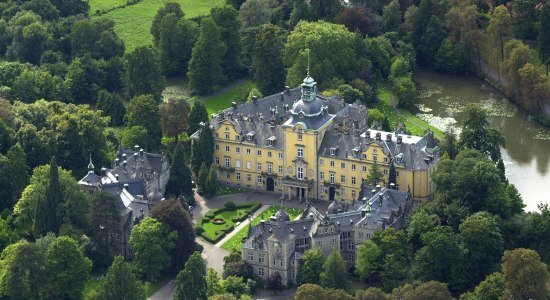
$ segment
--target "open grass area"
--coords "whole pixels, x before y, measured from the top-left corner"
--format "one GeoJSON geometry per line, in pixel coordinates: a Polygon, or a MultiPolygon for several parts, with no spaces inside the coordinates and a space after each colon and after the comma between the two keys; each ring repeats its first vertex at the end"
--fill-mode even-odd
{"type": "Polygon", "coordinates": [[[93,299],[97,299],[97,291],[99,287],[100,283],[99,277],[90,277],[85,283],[85,285],[82,297],[84,300],[93,299]]]}
{"type": "Polygon", "coordinates": [[[377,95],[380,101],[376,104],[376,108],[382,112],[387,117],[392,128],[396,128],[398,123],[402,122],[405,124],[408,131],[417,136],[424,136],[426,128],[433,131],[436,137],[440,139],[444,136],[443,132],[435,127],[420,119],[405,109],[394,109],[391,105],[391,99],[392,95],[390,90],[385,86],[380,86],[377,91],[377,95]]]}
{"type": "Polygon", "coordinates": [[[209,222],[205,222],[201,225],[204,229],[206,234],[214,238],[216,231],[224,229],[235,225],[235,221],[234,223],[231,219],[241,214],[247,213],[245,209],[239,209],[232,211],[225,211],[215,214],[213,219],[209,222]],[[222,224],[216,224],[211,221],[216,219],[222,219],[226,222],[222,224]]]}
{"type": "Polygon", "coordinates": [[[196,227],[202,227],[202,233],[200,234],[203,239],[213,244],[217,243],[221,239],[235,228],[236,223],[244,221],[251,214],[261,207],[261,203],[240,204],[231,206],[227,202],[223,208],[215,209],[210,211],[197,223],[196,227]]]}
{"type": "Polygon", "coordinates": [[[237,103],[241,103],[245,101],[251,89],[255,87],[255,84],[250,80],[245,80],[220,93],[215,94],[215,95],[210,97],[206,97],[202,102],[206,107],[209,114],[216,113],[221,110],[227,108],[231,106],[231,102],[236,101],[237,103]]]}
{"type": "MultiPolygon", "coordinates": [[[[242,247],[242,241],[248,234],[249,226],[246,226],[238,232],[225,243],[220,247],[230,251],[233,249],[240,251],[242,247]]],[[[263,212],[258,216],[252,220],[252,225],[257,225],[262,219],[269,220],[269,217],[273,215],[280,210],[281,206],[277,205],[272,205],[263,212]]],[[[301,210],[293,208],[285,208],[285,210],[289,215],[292,220],[299,216],[302,212],[301,210]]]]}
{"type": "MultiPolygon", "coordinates": [[[[150,33],[150,29],[152,21],[158,9],[163,6],[166,2],[178,2],[181,6],[186,18],[191,18],[208,14],[211,7],[226,2],[223,0],[143,0],[135,4],[115,9],[105,14],[98,16],[93,16],[94,18],[103,17],[112,19],[115,23],[115,31],[124,41],[126,45],[126,52],[131,51],[138,46],[152,44],[152,37],[150,33]]],[[[109,9],[117,7],[126,2],[123,0],[90,0],[91,14],[95,14],[96,10],[101,9],[109,9]]]]}

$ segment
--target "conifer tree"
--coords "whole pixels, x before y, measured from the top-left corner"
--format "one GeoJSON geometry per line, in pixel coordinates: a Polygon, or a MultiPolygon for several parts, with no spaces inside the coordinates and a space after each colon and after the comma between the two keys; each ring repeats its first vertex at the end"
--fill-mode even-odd
{"type": "Polygon", "coordinates": [[[368,185],[373,186],[375,186],[379,184],[383,179],[383,174],[380,169],[376,161],[373,165],[372,165],[366,180],[368,185]]]}
{"type": "Polygon", "coordinates": [[[166,84],[165,79],[161,72],[157,51],[150,46],[140,46],[130,53],[126,55],[128,74],[129,92],[131,97],[147,94],[153,95],[155,99],[159,102],[161,98],[161,94],[164,89],[166,84]]]}
{"type": "Polygon", "coordinates": [[[209,170],[204,161],[203,160],[200,170],[198,174],[198,179],[197,184],[200,190],[203,191],[205,190],[205,185],[209,174],[209,170]]]}
{"type": "Polygon", "coordinates": [[[184,14],[179,3],[175,2],[167,2],[163,7],[159,8],[152,22],[150,31],[153,36],[153,40],[156,47],[159,45],[161,37],[161,27],[162,21],[165,16],[169,14],[173,14],[179,19],[183,18],[184,14]]]}
{"type": "Polygon", "coordinates": [[[201,21],[200,33],[198,38],[192,51],[192,56],[189,65],[188,77],[191,88],[198,94],[207,94],[212,92],[215,85],[221,85],[225,80],[221,63],[226,51],[226,47],[221,38],[220,29],[209,16],[201,21]]]}
{"type": "Polygon", "coordinates": [[[61,203],[62,199],[57,162],[55,156],[52,156],[50,163],[50,167],[48,184],[46,190],[45,202],[36,204],[35,219],[34,218],[33,230],[36,235],[42,235],[51,232],[57,233],[60,226],[60,222],[58,219],[58,207],[61,203]]]}
{"type": "Polygon", "coordinates": [[[173,155],[171,164],[170,169],[170,178],[167,185],[166,190],[167,194],[172,194],[177,196],[182,195],[188,197],[193,195],[192,186],[192,177],[191,172],[185,161],[183,149],[180,145],[176,145],[176,148],[173,155]]]}
{"type": "Polygon", "coordinates": [[[389,188],[391,183],[397,184],[397,176],[395,166],[393,162],[390,163],[388,179],[387,185],[388,183],[388,188],[389,188]]]}
{"type": "Polygon", "coordinates": [[[284,43],[280,28],[278,26],[269,24],[270,25],[264,25],[256,37],[256,42],[254,47],[253,64],[254,79],[260,91],[263,95],[271,95],[283,90],[286,73],[283,58],[283,51],[284,43]]]}
{"type": "Polygon", "coordinates": [[[203,162],[208,166],[212,164],[213,159],[212,159],[214,147],[214,138],[212,130],[207,122],[201,129],[198,139],[193,142],[192,146],[191,167],[194,173],[197,175],[203,162]]]}
{"type": "Polygon", "coordinates": [[[338,251],[334,250],[327,258],[324,263],[323,268],[324,271],[320,274],[321,285],[327,288],[342,289],[346,289],[346,264],[338,251]]]}
{"type": "Polygon", "coordinates": [[[123,256],[116,256],[107,273],[101,282],[98,293],[101,300],[116,300],[120,299],[135,300],[141,300],[145,298],[143,287],[133,272],[128,262],[125,262],[123,256]]]}
{"type": "Polygon", "coordinates": [[[212,163],[210,167],[209,174],[206,181],[205,186],[206,188],[205,193],[210,196],[214,196],[217,192],[218,188],[217,176],[216,169],[215,165],[212,163]]]}
{"type": "Polygon", "coordinates": [[[191,135],[197,131],[200,127],[200,123],[208,123],[209,119],[208,118],[208,113],[205,106],[199,101],[195,101],[195,102],[191,110],[189,117],[189,127],[188,134],[191,135]]]}

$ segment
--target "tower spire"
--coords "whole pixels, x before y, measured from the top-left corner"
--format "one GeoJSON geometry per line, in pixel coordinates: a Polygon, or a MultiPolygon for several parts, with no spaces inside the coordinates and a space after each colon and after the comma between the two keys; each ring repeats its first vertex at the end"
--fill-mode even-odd
{"type": "Polygon", "coordinates": [[[307,77],[311,76],[310,75],[310,49],[308,48],[306,49],[307,53],[307,77]]]}
{"type": "Polygon", "coordinates": [[[91,151],[89,153],[89,158],[88,171],[90,172],[94,172],[95,166],[93,165],[91,151]]]}

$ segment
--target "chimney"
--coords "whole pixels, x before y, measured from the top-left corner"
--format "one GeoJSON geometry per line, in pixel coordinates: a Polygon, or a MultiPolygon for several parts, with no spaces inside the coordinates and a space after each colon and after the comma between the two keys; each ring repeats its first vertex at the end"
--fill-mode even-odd
{"type": "Polygon", "coordinates": [[[117,182],[119,181],[119,176],[120,175],[116,174],[114,175],[117,182]]]}
{"type": "Polygon", "coordinates": [[[101,176],[106,176],[107,170],[104,166],[102,169],[101,167],[101,176]]]}
{"type": "Polygon", "coordinates": [[[252,99],[254,104],[258,104],[258,101],[257,96],[252,96],[252,99]]]}
{"type": "Polygon", "coordinates": [[[136,151],[133,155],[134,161],[137,161],[138,153],[138,151],[136,151]]]}
{"type": "Polygon", "coordinates": [[[376,185],[376,190],[379,191],[381,190],[381,186],[380,185],[376,185]]]}
{"type": "Polygon", "coordinates": [[[122,156],[122,160],[126,160],[127,156],[126,153],[123,153],[122,156]]]}
{"type": "Polygon", "coordinates": [[[231,101],[231,105],[233,109],[236,109],[237,108],[237,104],[234,100],[232,103],[231,101]]]}
{"type": "Polygon", "coordinates": [[[117,158],[114,160],[115,166],[118,166],[120,162],[120,160],[121,159],[117,158]]]}
{"type": "Polygon", "coordinates": [[[143,157],[144,155],[144,150],[142,147],[139,151],[140,156],[143,157]]]}
{"type": "Polygon", "coordinates": [[[260,222],[261,228],[265,228],[265,220],[261,219],[260,222]]]}
{"type": "Polygon", "coordinates": [[[289,86],[285,86],[285,93],[287,93],[287,95],[290,91],[290,87],[289,86]]]}
{"type": "Polygon", "coordinates": [[[281,92],[280,95],[280,101],[284,101],[284,92],[281,92]]]}
{"type": "Polygon", "coordinates": [[[376,140],[380,141],[381,139],[381,134],[382,133],[378,132],[376,134],[376,140]]]}
{"type": "Polygon", "coordinates": [[[383,196],[381,192],[379,195],[379,205],[382,206],[383,200],[383,196]]]}
{"type": "Polygon", "coordinates": [[[129,186],[128,184],[125,184],[123,185],[124,189],[128,190],[129,186]]]}
{"type": "Polygon", "coordinates": [[[390,188],[391,190],[395,190],[395,184],[394,183],[390,183],[390,188]]]}
{"type": "Polygon", "coordinates": [[[388,143],[391,142],[392,136],[392,134],[387,134],[386,136],[386,140],[388,143]]]}

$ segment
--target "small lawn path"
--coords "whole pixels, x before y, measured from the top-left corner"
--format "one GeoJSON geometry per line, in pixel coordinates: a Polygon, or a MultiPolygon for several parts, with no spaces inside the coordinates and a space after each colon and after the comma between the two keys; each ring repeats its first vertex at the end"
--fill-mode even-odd
{"type": "MultiPolygon", "coordinates": [[[[234,230],[232,231],[219,241],[215,245],[216,247],[220,247],[226,242],[230,239],[236,234],[238,233],[251,222],[249,220],[247,217],[247,219],[234,228],[234,230]]],[[[263,205],[253,214],[253,218],[255,218],[261,214],[271,206],[272,205],[263,205]]]]}

